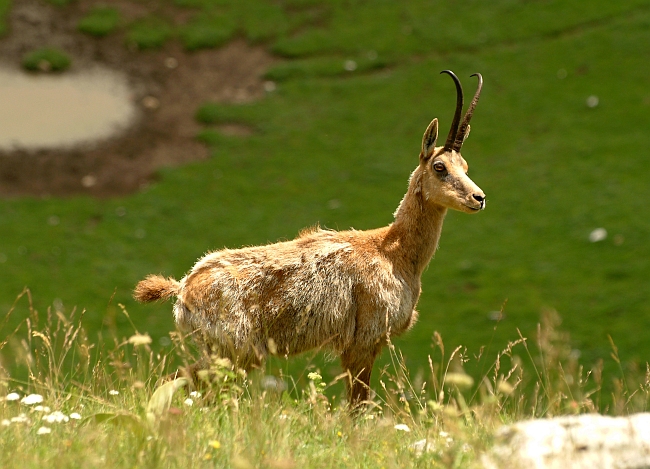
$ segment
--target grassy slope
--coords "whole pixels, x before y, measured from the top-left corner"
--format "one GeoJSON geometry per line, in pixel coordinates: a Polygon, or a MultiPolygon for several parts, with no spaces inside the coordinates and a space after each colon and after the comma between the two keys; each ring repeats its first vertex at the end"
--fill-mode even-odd
{"type": "MultiPolygon", "coordinates": [[[[280,392],[260,372],[247,376],[233,370],[229,362],[219,359],[212,364],[210,382],[201,388],[201,394],[173,391],[182,381],[155,386],[159,377],[171,371],[170,363],[149,348],[147,336],[135,334],[127,341],[98,343],[86,337],[77,320],[63,315],[45,317],[30,310],[33,326],[16,334],[13,339],[27,343],[16,362],[29,373],[30,380],[0,379],[0,466],[4,468],[81,467],[120,467],[192,468],[197,467],[269,468],[449,468],[482,467],[480,458],[499,438],[494,431],[504,423],[530,418],[595,411],[598,404],[600,379],[594,375],[588,379],[569,352],[566,341],[553,318],[542,322],[542,333],[548,338],[539,349],[531,344],[528,350],[544,357],[535,370],[521,362],[510,374],[503,366],[494,372],[486,369],[480,384],[470,388],[469,376],[445,371],[448,357],[436,363],[438,371],[426,378],[426,383],[407,379],[398,365],[387,370],[373,400],[375,404],[352,419],[336,395],[328,395],[331,383],[312,371],[308,376],[309,385],[294,393],[280,392]],[[532,379],[539,387],[539,393],[529,394],[521,384],[532,379]],[[59,366],[74,361],[75,367],[59,366]]],[[[638,381],[631,373],[627,374],[629,389],[620,386],[613,395],[612,415],[624,415],[648,408],[650,385],[647,376],[638,381]]],[[[169,353],[187,356],[181,346],[169,353]]],[[[291,390],[291,380],[284,380],[291,390]]]]}
{"type": "MultiPolygon", "coordinates": [[[[515,328],[532,337],[542,307],[557,308],[587,363],[610,353],[606,334],[612,334],[624,359],[645,359],[648,342],[635,331],[646,330],[649,320],[647,284],[649,223],[643,197],[649,169],[645,160],[650,96],[646,88],[650,13],[644,2],[570,2],[471,4],[457,8],[453,3],[433,6],[415,1],[396,5],[391,2],[286,2],[281,13],[288,23],[304,21],[295,35],[270,28],[271,46],[278,53],[317,61],[365,57],[370,50],[394,65],[388,70],[343,76],[290,79],[279,84],[278,90],[256,105],[220,109],[226,120],[245,120],[260,130],[246,140],[209,133],[215,156],[207,162],[161,172],[161,181],[143,193],[117,200],[101,201],[84,198],[36,200],[27,198],[1,201],[0,250],[3,256],[0,307],[5,312],[25,284],[30,287],[39,309],[60,298],[66,308],[87,308],[86,323],[91,331],[114,326],[123,334],[127,321],[117,313],[117,302],[127,304],[138,327],[158,338],[172,328],[170,305],[140,307],[130,299],[130,289],[145,273],[160,272],[180,277],[204,250],[268,242],[295,236],[302,227],[317,223],[332,228],[369,228],[388,223],[416,163],[421,134],[432,117],[440,117],[444,130],[450,121],[454,99],[452,82],[438,72],[450,67],[462,77],[467,90],[474,88],[467,75],[481,70],[487,82],[464,153],[471,166],[470,174],[488,195],[488,210],[474,217],[453,213],[448,216],[439,252],[423,280],[420,324],[405,338],[398,341],[413,369],[425,366],[432,331],[440,330],[449,346],[464,343],[473,352],[491,342],[493,351],[517,336],[515,328]],[[487,312],[499,309],[507,299],[506,317],[494,333],[487,312]],[[611,235],[596,245],[586,241],[590,230],[603,226],[611,235]],[[586,107],[589,95],[599,96],[597,108],[586,107]],[[340,202],[339,209],[328,209],[333,198],[340,202]],[[621,246],[612,243],[615,234],[623,236],[621,246]],[[558,79],[559,69],[566,70],[566,78],[558,79]]],[[[250,32],[262,27],[237,10],[250,32]]]]}

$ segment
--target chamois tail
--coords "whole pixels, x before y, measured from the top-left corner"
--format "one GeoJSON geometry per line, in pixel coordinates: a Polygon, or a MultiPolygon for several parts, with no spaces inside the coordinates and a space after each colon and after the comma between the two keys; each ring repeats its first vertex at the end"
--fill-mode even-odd
{"type": "Polygon", "coordinates": [[[180,283],[171,277],[165,278],[159,275],[149,275],[137,284],[133,293],[133,297],[139,302],[144,303],[159,300],[167,300],[175,296],[177,296],[180,289],[180,283]]]}

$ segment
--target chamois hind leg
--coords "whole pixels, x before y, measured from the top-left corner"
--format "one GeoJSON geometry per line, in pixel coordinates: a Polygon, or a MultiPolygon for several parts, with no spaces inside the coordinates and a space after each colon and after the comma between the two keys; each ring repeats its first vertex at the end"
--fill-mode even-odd
{"type": "Polygon", "coordinates": [[[175,372],[169,375],[168,375],[167,379],[173,380],[179,378],[186,378],[190,383],[191,387],[197,387],[199,382],[198,371],[204,370],[208,368],[207,360],[200,360],[190,365],[181,367],[175,372]]]}
{"type": "Polygon", "coordinates": [[[359,409],[364,402],[368,400],[370,388],[370,381],[373,365],[376,358],[381,350],[381,346],[376,346],[373,348],[352,348],[345,351],[341,356],[341,363],[343,368],[348,374],[346,381],[347,394],[350,407],[353,411],[359,409]]]}
{"type": "Polygon", "coordinates": [[[199,377],[199,372],[203,370],[209,370],[210,366],[210,356],[204,355],[195,362],[184,366],[180,366],[176,371],[161,378],[159,382],[165,382],[172,381],[179,378],[184,378],[188,380],[188,386],[195,389],[201,386],[201,380],[199,377]]]}
{"type": "Polygon", "coordinates": [[[224,366],[234,369],[240,369],[249,374],[254,368],[260,368],[265,356],[253,347],[245,347],[238,353],[232,346],[226,347],[220,347],[198,339],[197,342],[204,350],[202,356],[194,363],[181,367],[175,372],[165,377],[164,380],[169,381],[178,378],[186,378],[189,382],[189,386],[195,389],[205,389],[215,377],[215,366],[219,367],[224,366]],[[227,361],[217,364],[219,359],[224,359],[227,361]]]}

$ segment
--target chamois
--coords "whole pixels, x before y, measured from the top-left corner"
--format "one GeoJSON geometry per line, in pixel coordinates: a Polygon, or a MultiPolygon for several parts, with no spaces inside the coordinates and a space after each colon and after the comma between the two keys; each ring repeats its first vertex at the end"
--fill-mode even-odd
{"type": "Polygon", "coordinates": [[[260,246],[213,251],[200,258],[188,274],[179,281],[157,275],[150,275],[138,283],[133,297],[141,303],[177,297],[173,310],[175,321],[182,331],[191,332],[195,340],[208,354],[229,358],[240,367],[248,370],[259,365],[269,353],[293,355],[316,348],[329,349],[340,355],[342,367],[348,372],[347,389],[349,404],[354,408],[368,399],[373,363],[390,336],[402,334],[415,323],[418,314],[414,309],[421,293],[421,276],[437,248],[444,218],[449,208],[472,214],[485,208],[485,193],[467,176],[468,166],[459,151],[470,130],[469,123],[480,95],[483,80],[479,73],[477,90],[461,122],[463,95],[460,81],[451,71],[445,70],[455,83],[457,97],[454,117],[445,145],[437,148],[438,120],[434,118],[424,133],[418,166],[411,174],[407,191],[394,214],[394,222],[385,227],[365,231],[349,230],[340,232],[315,228],[303,230],[295,240],[260,246]]]}

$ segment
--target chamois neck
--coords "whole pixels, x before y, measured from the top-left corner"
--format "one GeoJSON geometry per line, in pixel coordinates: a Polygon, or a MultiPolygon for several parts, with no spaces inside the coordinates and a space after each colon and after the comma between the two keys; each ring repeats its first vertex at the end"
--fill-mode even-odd
{"type": "Polygon", "coordinates": [[[400,265],[405,269],[420,276],[429,263],[437,248],[445,215],[447,211],[446,207],[425,200],[421,185],[421,175],[418,168],[411,176],[408,190],[395,213],[395,220],[388,228],[384,244],[387,251],[387,255],[394,258],[395,263],[400,265]]]}

